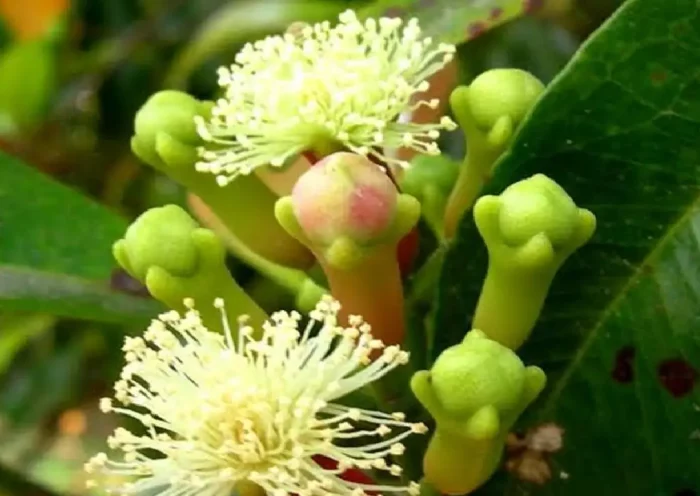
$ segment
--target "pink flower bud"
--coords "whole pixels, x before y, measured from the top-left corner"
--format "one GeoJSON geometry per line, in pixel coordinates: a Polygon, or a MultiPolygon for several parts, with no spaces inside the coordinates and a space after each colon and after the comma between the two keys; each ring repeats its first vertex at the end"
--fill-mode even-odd
{"type": "Polygon", "coordinates": [[[346,236],[361,244],[370,242],[384,235],[391,226],[395,215],[398,192],[394,184],[380,167],[363,156],[346,152],[338,152],[323,159],[302,175],[292,191],[292,199],[295,216],[301,227],[312,242],[327,245],[340,237],[346,236]]]}

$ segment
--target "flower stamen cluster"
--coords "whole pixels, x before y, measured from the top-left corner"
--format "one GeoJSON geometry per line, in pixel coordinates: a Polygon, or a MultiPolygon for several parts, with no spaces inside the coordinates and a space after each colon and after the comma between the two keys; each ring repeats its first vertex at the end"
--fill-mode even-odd
{"type": "Polygon", "coordinates": [[[196,166],[199,171],[213,173],[222,185],[261,166],[281,167],[295,156],[308,150],[336,151],[344,149],[394,165],[407,166],[407,162],[385,155],[384,148],[406,147],[427,154],[439,154],[435,141],[441,129],[454,129],[457,125],[446,116],[439,123],[421,124],[398,121],[401,114],[423,106],[438,108],[438,100],[427,101],[416,98],[430,87],[427,79],[453,59],[456,47],[422,37],[416,18],[407,22],[394,18],[368,19],[362,23],[351,10],[340,15],[338,24],[334,26],[327,22],[302,27],[284,35],[272,36],[244,46],[231,67],[219,69],[219,82],[226,94],[217,101],[210,120],[196,118],[199,135],[209,144],[200,150],[201,159],[196,166]]]}
{"type": "Polygon", "coordinates": [[[142,337],[127,338],[123,349],[127,362],[115,387],[115,400],[102,399],[101,410],[122,414],[140,422],[146,428],[140,435],[119,427],[108,440],[109,447],[122,452],[118,460],[99,453],[86,465],[86,471],[129,477],[131,481],[108,490],[111,494],[134,495],[157,491],[162,496],[229,496],[237,484],[245,481],[255,483],[272,496],[295,493],[301,496],[323,494],[357,496],[369,493],[417,494],[418,484],[363,484],[344,480],[340,475],[349,468],[382,470],[393,476],[401,476],[401,468],[387,460],[404,452],[402,440],[413,433],[426,433],[425,425],[406,422],[403,415],[347,407],[334,401],[374,381],[408,360],[408,354],[395,346],[386,347],[372,336],[370,326],[359,317],[351,317],[348,328],[337,325],[339,304],[328,296],[319,303],[305,326],[299,313],[276,312],[264,325],[259,339],[242,318],[237,334],[228,327],[222,301],[215,302],[221,310],[225,334],[213,333],[204,327],[190,300],[186,314],[167,312],[154,321],[142,337]],[[313,458],[323,456],[338,463],[334,469],[322,468],[313,458]]]}

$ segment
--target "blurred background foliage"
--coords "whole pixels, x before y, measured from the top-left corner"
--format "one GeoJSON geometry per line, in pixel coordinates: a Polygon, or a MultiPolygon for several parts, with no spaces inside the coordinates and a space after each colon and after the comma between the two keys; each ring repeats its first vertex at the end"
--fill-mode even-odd
{"type": "MultiPolygon", "coordinates": [[[[114,269],[109,248],[133,218],[146,209],[168,203],[184,204],[185,194],[177,184],[138,162],[129,149],[134,114],[151,93],[163,88],[182,88],[201,98],[215,94],[215,67],[230,62],[240,46],[255,38],[284,30],[291,22],[330,19],[349,6],[369,14],[418,15],[429,33],[459,44],[460,79],[466,82],[486,68],[509,66],[523,68],[549,82],[592,31],[620,4],[620,0],[393,0],[197,0],[0,0],[0,197],[4,211],[0,235],[0,496],[38,496],[52,494],[85,494],[82,462],[100,446],[111,427],[103,416],[94,416],[97,400],[109,390],[122,362],[120,350],[123,334],[136,331],[156,307],[136,283],[114,269]],[[52,298],[32,299],[37,290],[60,288],[52,298]],[[55,181],[78,190],[105,208],[84,199],[55,181]]],[[[240,282],[268,307],[289,304],[284,294],[244,265],[232,260],[231,267],[240,282]]],[[[446,149],[459,150],[462,145],[454,135],[446,149]]]]}

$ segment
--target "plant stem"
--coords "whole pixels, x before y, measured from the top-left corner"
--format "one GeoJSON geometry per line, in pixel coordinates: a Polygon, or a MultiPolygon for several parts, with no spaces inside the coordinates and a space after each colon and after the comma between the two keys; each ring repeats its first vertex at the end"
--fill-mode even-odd
{"type": "Polygon", "coordinates": [[[388,345],[402,344],[405,333],[404,302],[400,271],[395,252],[395,244],[379,247],[351,270],[345,270],[334,267],[330,264],[324,263],[323,268],[328,280],[332,294],[341,303],[343,316],[360,315],[372,326],[374,335],[388,345]]]}

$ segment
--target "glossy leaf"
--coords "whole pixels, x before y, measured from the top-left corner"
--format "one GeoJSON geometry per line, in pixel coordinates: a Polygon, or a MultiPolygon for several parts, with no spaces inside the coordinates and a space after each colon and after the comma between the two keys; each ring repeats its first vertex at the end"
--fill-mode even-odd
{"type": "Polygon", "coordinates": [[[417,18],[423,31],[427,34],[443,42],[458,44],[468,41],[493,28],[518,17],[538,6],[542,2],[535,0],[464,0],[460,1],[448,0],[379,0],[360,10],[361,17],[373,17],[384,16],[388,17],[417,18]]]}
{"type": "Polygon", "coordinates": [[[12,311],[32,311],[99,321],[140,323],[156,314],[162,308],[152,300],[124,294],[110,287],[110,278],[115,265],[111,253],[111,244],[123,235],[127,223],[114,213],[6,155],[0,154],[0,309],[12,311]]]}
{"type": "Polygon", "coordinates": [[[163,310],[162,305],[154,300],[122,293],[112,289],[107,284],[66,275],[0,265],[0,309],[12,311],[40,312],[60,316],[104,322],[143,324],[163,310]]]}
{"type": "Polygon", "coordinates": [[[115,265],[111,253],[111,244],[122,236],[127,226],[125,220],[75,191],[54,181],[41,173],[24,165],[17,160],[0,152],[0,264],[23,266],[56,273],[62,273],[94,279],[107,280],[115,265]]]}
{"type": "MultiPolygon", "coordinates": [[[[563,449],[547,464],[553,478],[539,487],[501,475],[478,494],[655,495],[691,494],[700,487],[700,388],[696,385],[700,372],[700,72],[700,4],[695,0],[631,0],[589,40],[549,89],[520,132],[509,154],[503,159],[487,192],[496,194],[509,184],[541,171],[560,183],[579,204],[595,212],[600,225],[592,241],[571,259],[558,274],[543,313],[532,337],[519,352],[527,363],[537,364],[548,370],[549,384],[541,402],[529,411],[524,426],[553,421],[565,429],[563,449]]],[[[439,306],[435,322],[437,351],[457,342],[470,327],[470,321],[487,263],[486,254],[470,215],[463,220],[458,238],[447,254],[439,288],[439,306]]]]}

